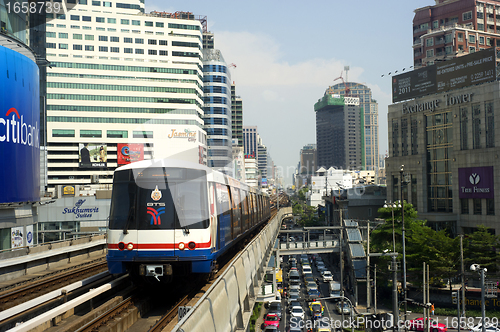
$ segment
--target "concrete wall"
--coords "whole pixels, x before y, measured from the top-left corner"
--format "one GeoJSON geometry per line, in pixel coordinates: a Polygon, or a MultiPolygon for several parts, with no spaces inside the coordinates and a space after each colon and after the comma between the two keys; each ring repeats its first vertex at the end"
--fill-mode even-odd
{"type": "Polygon", "coordinates": [[[253,307],[265,274],[265,268],[270,257],[271,251],[284,214],[291,213],[291,207],[281,209],[278,214],[246,248],[240,255],[236,257],[226,271],[212,286],[207,292],[179,323],[174,327],[173,331],[205,332],[247,330],[253,307]]]}

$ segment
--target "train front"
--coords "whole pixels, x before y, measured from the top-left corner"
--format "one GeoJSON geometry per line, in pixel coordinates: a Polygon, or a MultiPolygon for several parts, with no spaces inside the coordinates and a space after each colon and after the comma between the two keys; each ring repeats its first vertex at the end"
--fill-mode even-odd
{"type": "Polygon", "coordinates": [[[210,273],[213,269],[211,243],[212,239],[209,220],[208,197],[206,170],[177,167],[151,166],[142,168],[128,165],[116,170],[114,176],[109,223],[107,260],[110,273],[115,274],[128,272],[135,280],[153,282],[171,282],[174,276],[184,276],[194,273],[210,273]]]}

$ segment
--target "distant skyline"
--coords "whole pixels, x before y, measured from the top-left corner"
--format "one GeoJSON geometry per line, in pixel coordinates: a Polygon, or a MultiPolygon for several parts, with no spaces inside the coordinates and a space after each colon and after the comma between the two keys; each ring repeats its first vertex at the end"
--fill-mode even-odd
{"type": "Polygon", "coordinates": [[[310,3],[295,1],[225,1],[145,0],[146,14],[153,10],[170,12],[183,11],[191,12],[196,16],[207,16],[208,30],[215,34],[215,48],[220,49],[227,63],[237,65],[231,68],[231,77],[236,85],[236,93],[243,99],[243,126],[256,126],[275,164],[283,170],[284,184],[291,184],[292,170],[298,165],[300,149],[307,144],[316,144],[314,104],[323,96],[327,88],[342,81],[334,80],[342,74],[345,81],[363,83],[372,89],[372,95],[379,105],[379,152],[384,155],[388,149],[387,108],[392,99],[390,75],[413,66],[412,23],[415,9],[436,4],[433,0],[402,1],[398,0],[375,1],[314,1],[310,3]],[[345,66],[351,66],[347,76],[343,70],[345,66]]]}

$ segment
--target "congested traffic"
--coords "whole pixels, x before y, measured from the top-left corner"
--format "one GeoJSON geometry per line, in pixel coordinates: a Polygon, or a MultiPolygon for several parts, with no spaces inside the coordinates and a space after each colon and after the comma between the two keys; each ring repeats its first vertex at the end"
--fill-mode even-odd
{"type": "Polygon", "coordinates": [[[266,332],[273,331],[302,332],[309,331],[320,332],[333,331],[330,321],[341,320],[343,315],[349,316],[351,309],[347,302],[340,301],[341,288],[338,273],[331,271],[339,271],[330,254],[303,254],[299,255],[283,256],[282,265],[282,271],[280,275],[280,286],[281,300],[272,301],[265,304],[266,312],[260,329],[266,332]],[[342,302],[347,310],[342,311],[342,302]]]}

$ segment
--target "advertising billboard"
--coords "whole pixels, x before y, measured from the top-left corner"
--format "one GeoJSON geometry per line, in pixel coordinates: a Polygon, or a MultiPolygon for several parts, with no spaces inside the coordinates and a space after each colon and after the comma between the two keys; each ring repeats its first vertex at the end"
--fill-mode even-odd
{"type": "Polygon", "coordinates": [[[117,165],[123,165],[138,161],[144,160],[144,145],[141,143],[117,143],[117,165]]]}
{"type": "Polygon", "coordinates": [[[407,73],[395,76],[392,78],[393,98],[393,103],[404,100],[410,99],[428,94],[435,93],[436,89],[436,66],[429,66],[423,68],[417,69],[407,73]]]}
{"type": "Polygon", "coordinates": [[[488,166],[485,167],[458,168],[459,186],[459,198],[494,198],[494,173],[493,166],[488,166]]]}
{"type": "Polygon", "coordinates": [[[495,79],[496,58],[495,57],[495,48],[491,48],[473,53],[463,57],[455,58],[451,60],[439,63],[436,65],[436,72],[437,92],[443,92],[476,84],[492,81],[495,79]]]}
{"type": "Polygon", "coordinates": [[[0,167],[0,182],[1,186],[0,195],[0,203],[25,202],[39,201],[40,189],[40,136],[39,73],[37,65],[27,57],[0,45],[0,71],[1,75],[0,84],[0,167]]]}
{"type": "Polygon", "coordinates": [[[23,247],[24,245],[24,237],[23,232],[24,234],[24,229],[21,225],[21,227],[15,227],[11,228],[11,248],[16,248],[23,247]]]}
{"type": "Polygon", "coordinates": [[[496,60],[494,48],[490,48],[464,56],[459,57],[433,65],[414,70],[397,76],[393,76],[392,80],[393,98],[393,103],[435,93],[443,92],[476,84],[488,82],[494,80],[496,76],[496,60]]]}
{"type": "Polygon", "coordinates": [[[95,144],[97,143],[79,143],[79,168],[96,168],[107,167],[107,145],[104,143],[95,144]]]}

